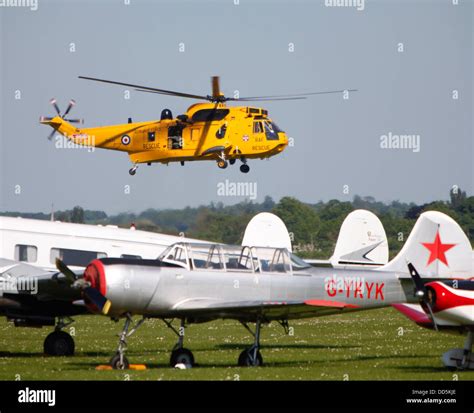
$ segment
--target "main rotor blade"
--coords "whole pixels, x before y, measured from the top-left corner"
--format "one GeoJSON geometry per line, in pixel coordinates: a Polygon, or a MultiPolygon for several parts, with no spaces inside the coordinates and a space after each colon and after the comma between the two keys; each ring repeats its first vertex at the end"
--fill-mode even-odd
{"type": "Polygon", "coordinates": [[[171,95],[181,97],[196,99],[209,100],[209,97],[207,96],[196,95],[163,89],[153,88],[145,86],[138,85],[120,82],[103,79],[81,76],[78,77],[82,79],[94,81],[105,83],[118,85],[130,87],[134,88],[140,91],[146,91],[161,94],[171,95]]]}
{"type": "Polygon", "coordinates": [[[197,95],[190,95],[182,96],[181,94],[179,95],[175,93],[170,93],[160,92],[151,90],[136,88],[133,90],[141,92],[151,93],[169,96],[182,97],[195,99],[202,100],[209,100],[209,98],[207,95],[206,97],[197,95]]]}
{"type": "Polygon", "coordinates": [[[302,97],[292,97],[272,98],[244,98],[240,99],[232,98],[226,98],[226,101],[240,101],[245,102],[252,101],[256,102],[257,101],[277,101],[298,100],[303,100],[308,98],[304,97],[300,96],[302,97]]]}
{"type": "Polygon", "coordinates": [[[340,90],[324,91],[314,92],[295,94],[279,95],[263,96],[243,97],[238,99],[232,98],[227,99],[230,100],[250,100],[254,101],[257,100],[266,99],[270,100],[273,99],[277,100],[281,98],[289,98],[293,99],[308,96],[326,94],[330,94],[348,92],[352,92],[359,91],[356,89],[346,89],[344,90],[340,90]]]}
{"type": "Polygon", "coordinates": [[[61,260],[58,258],[56,258],[56,267],[61,273],[65,275],[66,279],[72,284],[76,280],[76,276],[74,272],[61,260]]]}

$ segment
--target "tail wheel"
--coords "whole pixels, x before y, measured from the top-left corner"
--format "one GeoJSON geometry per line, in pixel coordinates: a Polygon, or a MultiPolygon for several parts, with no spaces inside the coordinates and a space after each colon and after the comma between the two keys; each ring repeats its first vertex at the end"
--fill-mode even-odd
{"type": "Polygon", "coordinates": [[[220,169],[224,169],[227,168],[228,164],[228,162],[224,160],[220,160],[216,162],[218,163],[217,164],[220,169]]]}

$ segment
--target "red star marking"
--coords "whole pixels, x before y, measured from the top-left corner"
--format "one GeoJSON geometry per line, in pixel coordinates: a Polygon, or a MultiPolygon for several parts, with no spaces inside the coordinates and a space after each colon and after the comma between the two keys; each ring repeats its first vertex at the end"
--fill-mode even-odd
{"type": "Polygon", "coordinates": [[[452,248],[458,244],[443,244],[440,238],[439,231],[438,229],[435,239],[433,243],[422,243],[422,245],[430,251],[430,254],[427,265],[428,266],[437,259],[444,263],[448,267],[448,263],[446,258],[445,253],[452,248]]]}

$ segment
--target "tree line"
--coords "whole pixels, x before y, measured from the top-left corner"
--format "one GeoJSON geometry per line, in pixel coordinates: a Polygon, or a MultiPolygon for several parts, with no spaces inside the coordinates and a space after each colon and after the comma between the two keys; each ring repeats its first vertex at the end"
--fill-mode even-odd
{"type": "MultiPolygon", "coordinates": [[[[352,210],[363,208],[373,212],[382,220],[388,239],[391,258],[398,252],[406,240],[416,220],[421,213],[428,210],[436,210],[446,213],[458,222],[472,242],[474,238],[474,197],[459,189],[451,189],[449,201],[436,201],[420,205],[395,201],[388,203],[380,202],[369,196],[363,197],[356,195],[350,203],[334,200],[312,204],[303,202],[291,197],[284,197],[276,203],[269,195],[260,203],[245,201],[229,206],[218,203],[181,209],[148,209],[140,213],[125,212],[114,215],[108,215],[103,211],[84,210],[80,205],[68,210],[54,212],[54,219],[67,222],[109,225],[116,225],[127,228],[134,224],[137,229],[168,234],[183,234],[188,237],[237,245],[241,242],[246,225],[254,215],[260,212],[272,212],[281,218],[287,226],[292,236],[294,246],[301,256],[315,258],[328,258],[332,255],[342,221],[352,210]]],[[[52,215],[43,213],[28,213],[4,212],[1,215],[50,220],[52,215]]]]}

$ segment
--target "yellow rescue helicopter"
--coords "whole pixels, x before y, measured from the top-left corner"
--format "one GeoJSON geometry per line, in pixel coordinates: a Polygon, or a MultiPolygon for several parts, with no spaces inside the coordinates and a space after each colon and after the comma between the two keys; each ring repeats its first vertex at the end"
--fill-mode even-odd
{"type": "Polygon", "coordinates": [[[95,78],[78,76],[83,79],[134,88],[138,91],[208,101],[204,103],[196,103],[189,107],[185,114],[174,117],[169,109],[162,110],[160,119],[144,122],[132,122],[131,118],[124,124],[90,128],[79,128],[71,125],[82,121],[78,119],[70,119],[66,118],[75,103],[72,99],[63,115],[54,98],[50,102],[58,114],[54,117],[41,117],[40,122],[54,128],[48,139],[51,139],[57,131],[76,144],[126,152],[134,166],[129,170],[130,175],[135,175],[139,164],[180,162],[182,166],[188,161],[198,161],[211,160],[216,161],[219,168],[223,169],[239,160],[243,163],[240,167],[242,173],[249,173],[248,159],[267,158],[281,153],[288,144],[288,136],[268,116],[268,111],[259,107],[243,106],[228,107],[225,102],[232,101],[238,102],[303,99],[311,95],[334,93],[347,93],[355,90],[340,90],[276,96],[259,96],[239,98],[227,97],[220,92],[219,77],[212,77],[212,94],[206,96],[149,87],[95,78]]]}

